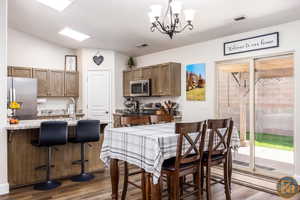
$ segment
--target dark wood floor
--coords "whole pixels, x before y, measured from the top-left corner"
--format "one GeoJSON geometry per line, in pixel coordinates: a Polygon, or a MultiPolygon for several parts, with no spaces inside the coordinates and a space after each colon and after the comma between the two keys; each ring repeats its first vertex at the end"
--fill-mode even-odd
{"type": "MultiPolygon", "coordinates": [[[[36,191],[29,187],[13,190],[11,191],[10,195],[0,196],[0,200],[66,200],[107,200],[111,199],[111,190],[110,179],[108,173],[97,173],[95,179],[89,182],[83,183],[74,183],[68,180],[64,181],[61,187],[50,191],[36,191]]],[[[277,196],[266,193],[252,189],[242,186],[234,184],[232,190],[232,200],[271,200],[282,199],[277,196]]],[[[222,185],[214,185],[213,188],[213,199],[218,200],[225,200],[225,196],[224,191],[222,185]]],[[[133,188],[129,186],[129,190],[127,198],[129,200],[141,200],[141,195],[140,190],[133,188]]],[[[187,200],[192,200],[196,198],[190,198],[187,200]]]]}

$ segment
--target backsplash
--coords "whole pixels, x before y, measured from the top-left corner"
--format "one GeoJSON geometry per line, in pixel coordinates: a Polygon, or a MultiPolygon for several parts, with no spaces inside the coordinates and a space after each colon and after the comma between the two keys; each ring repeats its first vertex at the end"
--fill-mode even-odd
{"type": "Polygon", "coordinates": [[[37,107],[38,111],[38,115],[49,113],[56,114],[64,114],[65,111],[66,113],[67,107],[67,106],[70,102],[69,98],[61,97],[62,98],[54,97],[48,97],[46,98],[39,98],[38,101],[39,102],[37,107]]]}

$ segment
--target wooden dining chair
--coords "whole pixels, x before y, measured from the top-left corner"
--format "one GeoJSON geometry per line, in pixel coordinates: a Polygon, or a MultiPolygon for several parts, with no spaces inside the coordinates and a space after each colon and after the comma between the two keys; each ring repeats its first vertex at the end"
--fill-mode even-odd
{"type": "Polygon", "coordinates": [[[169,199],[174,200],[184,199],[191,195],[196,195],[197,199],[201,199],[200,168],[201,164],[200,164],[203,153],[205,141],[206,130],[206,126],[207,126],[205,122],[197,122],[193,123],[176,123],[176,134],[179,134],[178,140],[177,144],[176,157],[167,160],[163,163],[162,170],[162,176],[167,176],[167,182],[169,193],[169,199]],[[194,179],[194,183],[188,185],[195,189],[191,192],[184,195],[182,190],[184,179],[187,175],[193,175],[194,179]]]}
{"type": "Polygon", "coordinates": [[[174,121],[174,118],[170,115],[151,115],[150,118],[152,124],[167,123],[174,121]]]}
{"type": "MultiPolygon", "coordinates": [[[[205,176],[206,182],[206,188],[207,200],[211,200],[212,198],[211,189],[211,185],[215,184],[220,183],[224,184],[225,188],[226,200],[231,200],[230,189],[231,179],[230,174],[231,159],[228,157],[231,156],[231,139],[233,127],[233,123],[232,119],[215,119],[213,120],[207,120],[208,135],[209,139],[208,140],[208,149],[204,152],[203,157],[201,164],[201,174],[204,174],[204,167],[206,168],[206,172],[205,176]],[[220,165],[223,164],[224,178],[220,180],[217,180],[211,177],[211,168],[220,165]]],[[[204,182],[204,176],[201,176],[201,188],[203,188],[204,182]]]]}
{"type": "MultiPolygon", "coordinates": [[[[144,170],[140,169],[135,169],[134,171],[130,172],[129,171],[129,167],[127,162],[124,162],[124,181],[122,195],[121,199],[124,200],[126,199],[126,196],[128,188],[128,184],[132,185],[137,188],[142,189],[140,190],[145,191],[145,174],[144,170]],[[139,185],[134,182],[129,180],[129,177],[138,175],[140,174],[141,176],[141,185],[139,185]]],[[[140,125],[149,125],[150,123],[150,117],[148,116],[122,116],[121,119],[121,126],[124,127],[128,127],[140,125]]],[[[143,199],[146,199],[146,194],[143,192],[142,191],[143,199]]],[[[132,167],[135,168],[137,167],[132,167]]]]}

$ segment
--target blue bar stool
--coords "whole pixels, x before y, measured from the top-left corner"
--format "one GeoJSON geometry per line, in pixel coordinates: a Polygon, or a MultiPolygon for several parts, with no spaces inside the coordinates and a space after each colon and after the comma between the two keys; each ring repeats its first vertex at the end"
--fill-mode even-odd
{"type": "Polygon", "coordinates": [[[46,177],[46,182],[39,183],[35,185],[34,184],[34,189],[39,190],[48,190],[53,189],[61,185],[61,183],[57,181],[53,180],[51,180],[51,167],[54,167],[51,165],[52,151],[52,146],[61,145],[65,145],[67,142],[68,129],[68,125],[67,122],[59,121],[48,121],[46,122],[42,122],[41,125],[38,140],[34,141],[32,141],[32,145],[39,147],[47,147],[48,149],[48,157],[47,164],[43,166],[38,167],[35,169],[46,169],[47,172],[46,177]]]}
{"type": "Polygon", "coordinates": [[[98,120],[79,120],[77,124],[76,131],[76,135],[74,138],[70,138],[69,142],[76,143],[80,143],[81,145],[81,159],[77,161],[75,161],[71,164],[80,164],[81,166],[81,173],[78,175],[71,178],[72,181],[77,182],[83,182],[88,181],[94,178],[93,174],[87,173],[85,171],[85,162],[88,162],[88,160],[85,160],[85,143],[99,141],[100,137],[100,121],[98,120]]]}

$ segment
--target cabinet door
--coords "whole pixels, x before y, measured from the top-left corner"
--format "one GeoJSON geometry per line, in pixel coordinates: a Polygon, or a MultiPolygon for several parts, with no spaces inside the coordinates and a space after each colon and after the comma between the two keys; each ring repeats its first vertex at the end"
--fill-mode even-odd
{"type": "Polygon", "coordinates": [[[12,67],[8,66],[7,71],[7,76],[12,76],[12,67]]]}
{"type": "Polygon", "coordinates": [[[130,81],[133,80],[132,75],[133,75],[132,71],[124,71],[123,74],[123,96],[130,96],[130,81]]]}
{"type": "Polygon", "coordinates": [[[159,85],[160,91],[160,95],[165,96],[171,95],[171,78],[170,65],[168,64],[164,64],[166,65],[161,65],[159,68],[159,81],[160,79],[159,85]]]}
{"type": "Polygon", "coordinates": [[[16,77],[28,78],[32,78],[32,68],[22,67],[12,67],[11,70],[11,76],[16,77]]]}
{"type": "Polygon", "coordinates": [[[64,71],[49,71],[50,83],[50,90],[49,92],[50,96],[59,97],[65,96],[64,95],[64,71]]]}
{"type": "Polygon", "coordinates": [[[144,80],[148,80],[152,79],[152,68],[148,67],[146,68],[142,68],[142,79],[144,80]]]}
{"type": "Polygon", "coordinates": [[[161,92],[160,81],[161,83],[160,76],[160,67],[158,66],[153,66],[151,69],[151,90],[152,96],[160,96],[161,92]]]}
{"type": "Polygon", "coordinates": [[[38,97],[44,97],[49,95],[49,77],[48,70],[44,69],[33,69],[33,78],[37,79],[38,93],[38,97]]]}
{"type": "Polygon", "coordinates": [[[142,80],[142,70],[140,69],[135,69],[137,70],[133,70],[132,73],[132,80],[134,81],[138,80],[142,80]]]}
{"type": "Polygon", "coordinates": [[[78,78],[79,80],[78,72],[65,72],[65,96],[74,97],[78,97],[79,95],[79,89],[78,78]]]}

